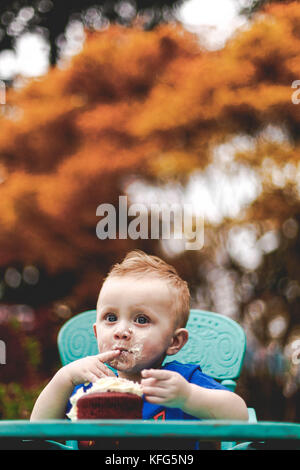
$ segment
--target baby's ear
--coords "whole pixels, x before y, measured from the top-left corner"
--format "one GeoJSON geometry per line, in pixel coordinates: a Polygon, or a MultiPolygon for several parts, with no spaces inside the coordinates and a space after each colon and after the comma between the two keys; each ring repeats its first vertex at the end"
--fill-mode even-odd
{"type": "Polygon", "coordinates": [[[188,340],[188,330],[184,328],[180,328],[176,330],[175,331],[172,340],[172,341],[169,347],[166,352],[166,355],[173,355],[180,351],[184,345],[185,345],[188,340]]]}
{"type": "Polygon", "coordinates": [[[97,338],[97,334],[96,323],[93,324],[93,329],[95,337],[97,338]]]}

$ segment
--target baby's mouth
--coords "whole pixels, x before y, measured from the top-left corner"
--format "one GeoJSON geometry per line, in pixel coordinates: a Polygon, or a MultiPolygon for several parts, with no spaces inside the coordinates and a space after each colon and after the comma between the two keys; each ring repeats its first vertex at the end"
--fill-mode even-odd
{"type": "Polygon", "coordinates": [[[131,347],[119,346],[115,346],[114,345],[113,350],[119,350],[120,354],[115,358],[116,362],[119,359],[126,359],[130,357],[135,359],[136,360],[138,359],[142,352],[142,346],[139,344],[133,344],[135,345],[131,345],[131,347]]]}
{"type": "Polygon", "coordinates": [[[129,348],[121,347],[114,347],[113,350],[118,350],[120,351],[120,355],[128,354],[132,352],[129,348]]]}

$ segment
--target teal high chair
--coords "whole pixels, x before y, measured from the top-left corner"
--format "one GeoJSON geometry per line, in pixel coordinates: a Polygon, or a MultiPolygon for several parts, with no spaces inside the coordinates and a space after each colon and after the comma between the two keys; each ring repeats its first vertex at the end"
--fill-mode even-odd
{"type": "MultiPolygon", "coordinates": [[[[187,325],[189,337],[188,343],[175,355],[166,357],[165,363],[175,360],[185,363],[199,364],[203,372],[215,379],[232,391],[236,389],[236,381],[240,375],[246,348],[246,336],[241,326],[231,319],[216,313],[194,309],[190,311],[190,315],[187,325]]],[[[96,310],[89,310],[73,317],[65,323],[58,334],[58,347],[62,364],[64,365],[86,356],[98,354],[98,349],[92,326],[96,320],[96,310]]],[[[249,417],[249,423],[256,423],[256,417],[254,409],[248,409],[249,417]]],[[[221,442],[221,450],[231,449],[236,444],[232,442],[221,442]]],[[[69,447],[76,447],[73,441],[68,443],[69,447]]]]}

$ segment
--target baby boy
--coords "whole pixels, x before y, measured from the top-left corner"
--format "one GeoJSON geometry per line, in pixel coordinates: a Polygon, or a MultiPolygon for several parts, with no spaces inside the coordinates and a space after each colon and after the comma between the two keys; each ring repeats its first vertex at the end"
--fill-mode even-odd
{"type": "Polygon", "coordinates": [[[99,349],[99,354],[75,361],[61,368],[55,375],[39,396],[32,411],[31,420],[56,419],[64,418],[69,405],[70,394],[87,382],[93,382],[103,377],[116,375],[140,383],[144,396],[143,419],[219,419],[248,420],[248,414],[245,402],[238,396],[202,372],[199,366],[192,364],[181,364],[175,360],[163,365],[165,358],[175,354],[188,342],[188,332],[186,328],[189,312],[190,295],[187,283],[180,278],[175,269],[156,256],[151,256],[137,250],[128,254],[122,262],[111,269],[101,288],[97,304],[97,319],[93,326],[99,349]]]}

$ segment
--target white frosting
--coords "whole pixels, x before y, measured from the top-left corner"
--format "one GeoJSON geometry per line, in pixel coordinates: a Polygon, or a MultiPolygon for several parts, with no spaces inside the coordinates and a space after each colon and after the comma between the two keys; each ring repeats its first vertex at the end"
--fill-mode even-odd
{"type": "MultiPolygon", "coordinates": [[[[82,387],[78,389],[74,395],[70,399],[70,401],[72,406],[70,412],[66,415],[72,420],[77,420],[77,403],[79,399],[83,396],[93,393],[117,392],[126,393],[130,393],[142,396],[143,392],[139,383],[130,381],[126,379],[115,377],[106,377],[100,379],[93,383],[91,387],[86,390],[82,387]]],[[[84,384],[88,385],[89,383],[84,384]]]]}

